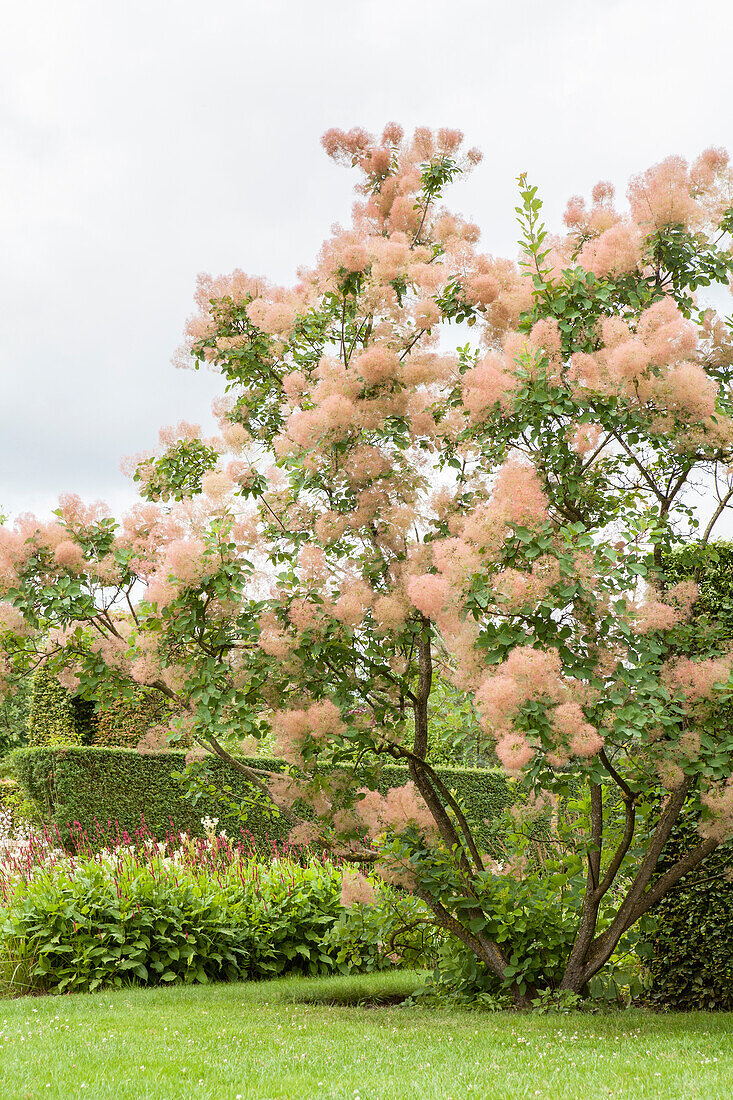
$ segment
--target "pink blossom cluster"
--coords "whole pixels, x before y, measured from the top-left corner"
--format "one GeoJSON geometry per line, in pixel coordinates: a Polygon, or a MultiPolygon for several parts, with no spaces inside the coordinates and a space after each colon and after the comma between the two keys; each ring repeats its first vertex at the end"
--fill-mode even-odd
{"type": "MultiPolygon", "coordinates": [[[[454,537],[435,541],[432,545],[434,565],[439,569],[437,573],[416,572],[408,579],[407,594],[411,602],[422,614],[436,622],[445,633],[456,635],[462,632],[460,609],[464,591],[470,587],[472,577],[485,569],[482,554],[492,555],[499,551],[510,527],[527,526],[534,529],[546,521],[548,514],[545,494],[534,466],[511,458],[499,471],[491,497],[486,503],[479,505],[456,525],[457,533],[454,537]]],[[[528,581],[539,594],[545,584],[549,587],[554,583],[555,568],[543,560],[528,581]]],[[[522,581],[518,575],[510,571],[504,574],[504,589],[510,600],[519,598],[522,581]]],[[[498,591],[503,593],[500,579],[498,591]]]]}
{"type": "Polygon", "coordinates": [[[307,821],[301,821],[290,830],[288,834],[288,842],[290,846],[309,848],[317,843],[320,835],[320,830],[317,824],[307,821]]]}
{"type": "Polygon", "coordinates": [[[513,649],[506,659],[487,673],[476,695],[477,704],[488,725],[500,727],[513,717],[523,705],[531,699],[547,698],[553,700],[560,698],[562,684],[560,655],[555,649],[543,650],[528,646],[518,646],[513,649]]]}
{"type": "Polygon", "coordinates": [[[0,633],[9,632],[19,636],[28,632],[28,626],[23,615],[14,605],[7,601],[0,601],[0,633]]]}
{"type": "Polygon", "coordinates": [[[278,752],[291,764],[302,765],[303,761],[302,751],[307,742],[322,743],[339,736],[346,728],[339,709],[332,701],[325,699],[297,709],[275,711],[273,718],[273,730],[278,752]]]}
{"type": "Polygon", "coordinates": [[[59,496],[58,509],[62,521],[68,530],[76,534],[91,529],[102,520],[110,517],[111,513],[107,504],[103,501],[99,500],[86,504],[77,494],[64,493],[59,496]]]}
{"type": "Polygon", "coordinates": [[[570,442],[572,449],[578,454],[583,456],[596,450],[604,433],[600,426],[593,424],[583,423],[576,426],[572,432],[570,442]]]}
{"type": "Polygon", "coordinates": [[[159,724],[150,728],[141,738],[136,747],[136,751],[142,755],[156,755],[162,753],[168,752],[170,748],[170,730],[168,726],[159,724]]]}
{"type": "Polygon", "coordinates": [[[340,594],[333,605],[332,612],[333,617],[347,627],[356,627],[362,620],[367,610],[374,601],[374,593],[368,584],[359,578],[354,576],[343,586],[340,594]]]}
{"type": "Polygon", "coordinates": [[[704,838],[715,840],[720,844],[733,837],[733,776],[724,783],[714,784],[705,792],[701,793],[701,801],[705,811],[704,815],[699,825],[699,832],[704,838]]]}
{"type": "MultiPolygon", "coordinates": [[[[445,157],[458,158],[464,135],[459,130],[444,128],[434,132],[424,127],[417,128],[411,139],[406,139],[402,127],[395,123],[388,123],[379,138],[360,128],[349,130],[332,129],[323,134],[322,143],[328,155],[339,163],[358,166],[365,177],[361,189],[367,200],[362,210],[378,224],[387,224],[415,230],[418,219],[414,213],[415,195],[421,184],[419,166],[445,157]]],[[[464,170],[479,162],[482,155],[475,149],[470,149],[459,161],[464,170]]]]}
{"type": "Polygon", "coordinates": [[[354,809],[370,836],[377,837],[389,830],[400,831],[412,826],[416,827],[426,838],[437,836],[437,826],[427,806],[414,783],[409,782],[403,786],[392,788],[384,795],[375,790],[365,790],[361,792],[363,796],[354,809]]]}
{"type": "Polygon", "coordinates": [[[635,271],[642,261],[643,237],[640,228],[631,221],[619,221],[596,237],[589,239],[582,247],[577,257],[577,263],[585,269],[599,277],[608,275],[617,276],[635,271]]]}
{"type": "Polygon", "coordinates": [[[506,357],[495,352],[490,352],[464,373],[462,385],[462,397],[464,406],[475,422],[479,422],[497,405],[502,409],[506,409],[510,406],[513,395],[519,384],[513,361],[507,361],[506,357]]]}
{"type": "Polygon", "coordinates": [[[733,181],[727,153],[717,149],[707,149],[690,167],[682,157],[670,157],[632,179],[628,187],[629,214],[622,217],[614,208],[612,185],[600,182],[593,190],[593,206],[588,210],[583,199],[576,196],[569,201],[565,216],[566,224],[577,241],[574,262],[598,276],[625,274],[643,266],[645,238],[652,232],[673,225],[680,225],[689,230],[710,229],[716,226],[730,203],[733,181]]]}
{"type": "MultiPolygon", "coordinates": [[[[464,287],[464,296],[468,302],[477,302],[481,307],[485,329],[485,338],[488,345],[497,350],[502,347],[505,337],[518,323],[522,314],[532,306],[532,283],[512,260],[475,255],[467,257],[464,287]]],[[[513,369],[504,358],[508,372],[513,374],[513,369]]],[[[570,266],[567,262],[561,262],[562,267],[570,266]]]]}
{"type": "Polygon", "coordinates": [[[547,597],[552,588],[560,582],[560,568],[557,559],[549,555],[543,555],[534,562],[528,572],[518,570],[508,567],[498,573],[494,582],[494,588],[501,597],[507,611],[513,611],[535,605],[547,597]]]}
{"type": "Polygon", "coordinates": [[[272,797],[276,804],[290,806],[303,795],[303,786],[301,782],[294,777],[286,774],[281,775],[274,775],[268,778],[268,787],[272,797]]]}
{"type": "MultiPolygon", "coordinates": [[[[196,313],[190,317],[186,325],[184,343],[173,357],[174,366],[189,367],[191,349],[214,336],[216,332],[220,304],[238,304],[251,297],[256,298],[265,288],[265,282],[247,275],[239,269],[235,269],[231,274],[215,278],[204,273],[198,276],[194,298],[197,309],[196,313]]],[[[210,364],[216,362],[218,349],[206,348],[204,356],[210,364]]]]}
{"type": "Polygon", "coordinates": [[[71,572],[80,574],[87,567],[83,549],[76,540],[82,530],[106,515],[106,507],[100,501],[87,507],[82,505],[77,497],[67,496],[60,499],[65,502],[70,525],[56,521],[42,522],[29,513],[18,517],[12,528],[0,527],[0,593],[14,586],[33,561],[43,561],[44,565],[59,573],[71,572]]]}
{"type": "Polygon", "coordinates": [[[706,659],[694,659],[686,657],[671,658],[662,669],[662,681],[671,693],[682,695],[688,705],[692,707],[697,704],[712,701],[715,696],[715,684],[728,684],[733,666],[733,655],[725,657],[706,659]]]}
{"type": "Polygon", "coordinates": [[[683,581],[672,587],[662,596],[654,586],[649,586],[641,603],[637,605],[634,611],[634,627],[636,632],[643,635],[657,631],[666,631],[687,620],[698,593],[697,585],[691,581],[683,581]]]}
{"type": "Polygon", "coordinates": [[[282,659],[289,655],[296,644],[296,640],[291,633],[283,628],[274,612],[266,612],[258,618],[259,634],[257,644],[267,655],[282,659]]]}
{"type": "Polygon", "coordinates": [[[559,733],[573,755],[582,758],[587,758],[597,755],[604,746],[604,739],[595,727],[587,721],[582,707],[578,702],[566,701],[555,707],[552,713],[552,724],[559,733]]]}
{"type": "Polygon", "coordinates": [[[595,354],[580,352],[574,354],[566,374],[567,383],[581,392],[596,392],[618,396],[644,415],[651,433],[662,435],[674,432],[679,448],[728,443],[733,436],[733,423],[716,408],[720,385],[699,360],[698,335],[695,326],[683,316],[671,298],[665,298],[655,303],[642,313],[634,332],[622,318],[614,317],[602,321],[603,348],[595,354]]]}
{"type": "Polygon", "coordinates": [[[709,148],[690,167],[683,157],[672,156],[633,178],[629,185],[628,194],[632,217],[643,227],[649,229],[678,224],[690,229],[706,228],[717,223],[724,212],[730,205],[731,186],[733,182],[728,155],[724,150],[709,148]]]}
{"type": "Polygon", "coordinates": [[[65,668],[56,673],[56,680],[69,694],[74,695],[78,690],[81,684],[81,678],[70,668],[65,668]]]}
{"type": "Polygon", "coordinates": [[[371,906],[379,900],[375,888],[363,874],[357,871],[346,870],[343,875],[340,899],[340,904],[345,908],[350,908],[356,905],[364,905],[371,906]]]}
{"type": "Polygon", "coordinates": [[[489,522],[488,542],[484,543],[483,520],[494,518],[502,524],[502,532],[508,526],[518,527],[523,526],[535,529],[543,524],[548,518],[547,500],[541,480],[533,464],[518,458],[510,458],[500,469],[490,501],[489,512],[479,517],[477,526],[470,518],[463,525],[463,536],[476,545],[491,545],[494,537],[493,524],[489,522]]]}
{"type": "Polygon", "coordinates": [[[603,748],[604,738],[585,716],[583,701],[587,693],[582,685],[568,680],[563,676],[560,656],[556,650],[540,650],[530,646],[514,648],[504,661],[485,674],[475,694],[475,699],[483,729],[496,740],[496,753],[506,770],[516,776],[534,757],[540,743],[531,741],[526,734],[513,728],[514,722],[524,706],[532,700],[544,704],[553,736],[553,744],[544,748],[548,762],[553,766],[563,766],[573,756],[582,759],[596,755],[603,748]]]}

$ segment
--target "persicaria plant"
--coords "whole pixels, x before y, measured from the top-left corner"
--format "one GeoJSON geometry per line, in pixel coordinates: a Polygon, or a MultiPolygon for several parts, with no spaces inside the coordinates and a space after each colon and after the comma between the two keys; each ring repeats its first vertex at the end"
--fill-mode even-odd
{"type": "Polygon", "coordinates": [[[665,581],[664,558],[681,540],[706,540],[733,497],[732,344],[729,329],[700,293],[730,284],[733,177],[725,152],[709,149],[691,165],[673,156],[630,181],[627,206],[617,207],[609,183],[569,202],[562,233],[546,232],[535,187],[519,177],[519,262],[480,252],[478,228],[442,205],[443,189],[481,160],[455,130],[417,130],[410,139],[392,124],[377,138],[361,129],[324,135],[326,153],[359,176],[351,224],[337,229],[291,289],[242,273],[200,280],[182,358],[221,373],[225,391],[215,408],[221,433],[209,441],[188,423],[162,433],[161,449],[132,463],[142,500],[119,521],[69,495],[50,524],[25,515],[0,535],[0,616],[5,690],[41,661],[88,699],[125,694],[132,682],[158,688],[180,712],[175,727],[246,772],[260,797],[292,819],[295,835],[367,863],[424,898],[436,918],[524,1005],[545,988],[581,992],[644,912],[733,832],[733,731],[717,719],[732,694],[733,654],[695,628],[695,583],[665,581]],[[481,851],[460,804],[430,765],[429,705],[436,669],[470,699],[503,767],[518,780],[519,808],[546,821],[543,853],[528,844],[521,822],[504,838],[505,858],[481,851]],[[232,753],[242,737],[272,735],[289,771],[278,777],[244,766],[232,753]],[[699,842],[661,876],[656,866],[682,808],[699,818],[699,842]],[[376,788],[382,761],[406,763],[412,783],[383,795],[376,788]],[[701,521],[698,486],[710,486],[712,505],[701,521]],[[299,822],[297,806],[310,805],[311,819],[299,822]]]}

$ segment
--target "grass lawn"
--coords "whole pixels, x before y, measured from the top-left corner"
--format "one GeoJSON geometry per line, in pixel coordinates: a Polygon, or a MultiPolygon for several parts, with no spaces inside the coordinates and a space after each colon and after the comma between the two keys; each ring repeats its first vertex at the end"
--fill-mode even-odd
{"type": "Polygon", "coordinates": [[[0,1097],[21,1100],[32,1097],[124,1100],[128,1098],[242,1100],[278,1098],[382,1098],[386,1100],[541,1097],[553,1100],[608,1097],[729,1099],[733,1094],[733,1014],[655,1014],[630,1011],[599,1015],[537,1016],[386,1006],[358,1007],[357,1001],[401,995],[415,987],[418,976],[400,971],[384,975],[329,979],[284,979],[276,982],[135,990],[63,997],[27,998],[0,1001],[0,1097]],[[312,1003],[326,998],[336,1003],[312,1003]]]}

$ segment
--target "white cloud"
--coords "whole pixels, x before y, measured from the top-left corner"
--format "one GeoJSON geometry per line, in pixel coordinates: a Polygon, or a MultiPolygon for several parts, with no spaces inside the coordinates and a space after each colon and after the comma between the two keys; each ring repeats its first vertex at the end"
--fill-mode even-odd
{"type": "Polygon", "coordinates": [[[47,510],[60,491],[72,490],[120,504],[132,496],[118,469],[119,456],[155,444],[158,425],[184,418],[206,422],[216,379],[174,371],[168,364],[191,306],[195,276],[200,269],[219,273],[237,266],[282,282],[311,260],[333,221],[349,216],[350,179],[322,156],[319,135],[330,125],[379,127],[391,117],[409,125],[458,125],[485,153],[484,163],[451,197],[481,225],[487,250],[513,253],[514,178],[525,169],[542,189],[550,222],[558,220],[566,197],[608,177],[623,189],[627,176],[671,152],[693,155],[705,146],[729,141],[729,5],[708,0],[692,9],[678,0],[502,4],[464,0],[375,0],[371,3],[215,0],[205,6],[188,0],[134,0],[115,6],[90,0],[36,0],[7,10],[1,49],[0,135],[3,143],[0,284],[0,505],[47,510]]]}

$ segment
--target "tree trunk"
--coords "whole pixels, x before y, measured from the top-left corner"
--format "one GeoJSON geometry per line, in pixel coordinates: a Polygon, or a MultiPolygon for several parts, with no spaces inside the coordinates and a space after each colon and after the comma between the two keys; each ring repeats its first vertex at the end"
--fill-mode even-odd
{"type": "MultiPolygon", "coordinates": [[[[672,888],[684,875],[702,862],[718,845],[717,841],[707,839],[679,860],[652,886],[651,882],[660,858],[693,783],[693,779],[689,778],[670,795],[637,873],[612,923],[603,933],[589,937],[583,923],[586,913],[586,904],[593,911],[595,898],[586,896],[580,930],[559,989],[579,993],[610,959],[622,936],[672,888]]],[[[626,839],[630,821],[633,835],[633,815],[630,819],[627,805],[627,827],[625,836],[600,887],[601,896],[612,882],[629,845],[626,839]]],[[[593,933],[595,933],[599,896],[593,915],[593,933]]]]}

